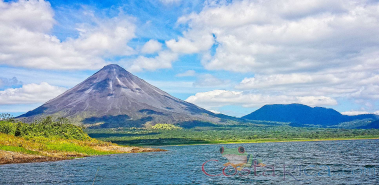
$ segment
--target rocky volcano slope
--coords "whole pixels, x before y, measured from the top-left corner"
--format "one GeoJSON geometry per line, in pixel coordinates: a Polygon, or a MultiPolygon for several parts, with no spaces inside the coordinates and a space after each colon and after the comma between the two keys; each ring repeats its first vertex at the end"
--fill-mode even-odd
{"type": "Polygon", "coordinates": [[[118,65],[112,64],[104,67],[99,71],[81,83],[69,90],[39,107],[18,117],[23,118],[28,122],[32,121],[39,118],[48,116],[69,118],[73,123],[82,124],[88,127],[114,128],[119,127],[140,127],[145,124],[166,123],[178,123],[200,121],[217,123],[221,121],[227,116],[215,114],[185,101],[176,98],[130,73],[118,65]]]}

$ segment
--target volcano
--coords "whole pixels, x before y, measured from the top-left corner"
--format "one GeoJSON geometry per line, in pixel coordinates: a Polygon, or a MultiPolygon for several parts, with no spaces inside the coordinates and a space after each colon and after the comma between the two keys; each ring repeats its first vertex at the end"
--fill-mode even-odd
{"type": "Polygon", "coordinates": [[[55,118],[62,117],[68,118],[73,123],[93,128],[143,127],[147,124],[153,125],[157,123],[165,123],[176,124],[192,122],[196,121],[201,122],[216,123],[222,121],[219,115],[211,112],[192,104],[174,97],[167,93],[141,79],[115,64],[111,64],[104,67],[84,81],[55,98],[47,102],[41,106],[18,117],[23,119],[28,122],[48,116],[55,118]]]}

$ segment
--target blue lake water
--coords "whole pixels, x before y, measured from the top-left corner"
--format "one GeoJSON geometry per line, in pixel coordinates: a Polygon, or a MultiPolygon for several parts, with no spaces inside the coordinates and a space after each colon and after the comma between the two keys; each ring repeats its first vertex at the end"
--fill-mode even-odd
{"type": "Polygon", "coordinates": [[[246,144],[180,146],[159,147],[169,151],[165,152],[126,154],[103,156],[64,161],[39,163],[0,165],[0,184],[93,184],[143,184],[379,184],[379,140],[357,140],[355,141],[338,141],[304,142],[272,143],[246,144]],[[228,160],[220,155],[220,146],[228,148],[244,147],[246,152],[258,160],[262,160],[266,167],[246,168],[242,171],[235,171],[231,166],[224,168],[223,164],[228,160]],[[206,173],[220,176],[208,176],[203,172],[203,168],[206,173]]]}

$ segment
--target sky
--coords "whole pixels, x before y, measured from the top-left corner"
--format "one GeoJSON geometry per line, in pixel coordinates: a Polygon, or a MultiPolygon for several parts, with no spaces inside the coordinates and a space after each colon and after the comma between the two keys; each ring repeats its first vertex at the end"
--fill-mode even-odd
{"type": "Polygon", "coordinates": [[[314,107],[318,106],[331,108],[348,115],[371,113],[379,114],[379,51],[379,1],[373,0],[263,0],[204,0],[121,0],[35,1],[8,1],[0,0],[0,112],[10,113],[16,116],[38,107],[84,80],[107,64],[118,64],[130,72],[174,96],[209,110],[239,117],[250,113],[267,104],[279,104],[300,103],[314,107]]]}

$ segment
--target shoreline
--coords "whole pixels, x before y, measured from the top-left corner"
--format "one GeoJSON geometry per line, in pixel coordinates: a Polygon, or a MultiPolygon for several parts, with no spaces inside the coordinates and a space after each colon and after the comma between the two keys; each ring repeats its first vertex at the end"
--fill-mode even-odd
{"type": "Polygon", "coordinates": [[[28,163],[47,162],[53,162],[55,161],[70,160],[67,158],[50,157],[46,156],[29,154],[25,154],[17,152],[14,152],[10,151],[0,150],[0,166],[3,165],[9,164],[28,163]]]}
{"type": "Polygon", "coordinates": [[[19,152],[8,151],[4,150],[0,150],[0,167],[1,165],[12,164],[27,163],[48,162],[53,162],[57,161],[70,160],[87,157],[92,157],[109,155],[120,154],[138,153],[151,152],[155,152],[168,151],[163,149],[155,148],[151,148],[133,147],[111,146],[113,147],[108,147],[106,148],[102,147],[101,150],[106,151],[111,151],[118,152],[113,154],[97,155],[88,155],[76,154],[64,157],[52,157],[48,156],[31,154],[27,154],[19,152]]]}
{"type": "Polygon", "coordinates": [[[116,146],[103,146],[96,149],[103,151],[116,152],[112,154],[96,155],[83,155],[81,154],[65,156],[66,157],[54,157],[41,155],[27,154],[19,152],[8,151],[4,150],[0,150],[0,165],[11,164],[27,163],[46,162],[50,162],[66,160],[70,160],[87,157],[92,157],[108,155],[121,154],[134,153],[155,152],[168,151],[166,150],[154,147],[184,146],[201,145],[234,144],[238,144],[261,143],[274,143],[297,142],[311,142],[334,141],[338,141],[361,140],[378,140],[379,138],[376,137],[372,138],[339,138],[317,139],[310,139],[288,140],[262,140],[242,141],[238,142],[234,141],[227,142],[229,141],[211,141],[215,143],[196,144],[162,145],[158,145],[154,146],[150,145],[147,145],[143,147],[139,146],[130,147],[116,146]]]}
{"type": "Polygon", "coordinates": [[[193,144],[177,144],[169,145],[171,144],[165,145],[139,145],[141,146],[152,147],[156,147],[175,146],[183,146],[202,145],[207,145],[226,144],[241,144],[260,143],[276,143],[295,142],[310,142],[329,141],[339,141],[358,140],[379,140],[378,136],[374,138],[337,138],[319,139],[313,139],[295,140],[290,140],[276,141],[272,140],[264,141],[265,140],[259,141],[245,141],[237,142],[233,141],[227,142],[229,141],[223,142],[224,141],[217,142],[211,141],[215,143],[193,144]]]}
{"type": "Polygon", "coordinates": [[[113,154],[132,153],[152,152],[167,151],[157,148],[142,147],[130,146],[122,146],[108,142],[100,141],[89,137],[82,140],[71,139],[36,137],[27,138],[0,133],[0,165],[4,164],[21,163],[43,162],[56,161],[95,156],[100,156],[113,154]]]}

